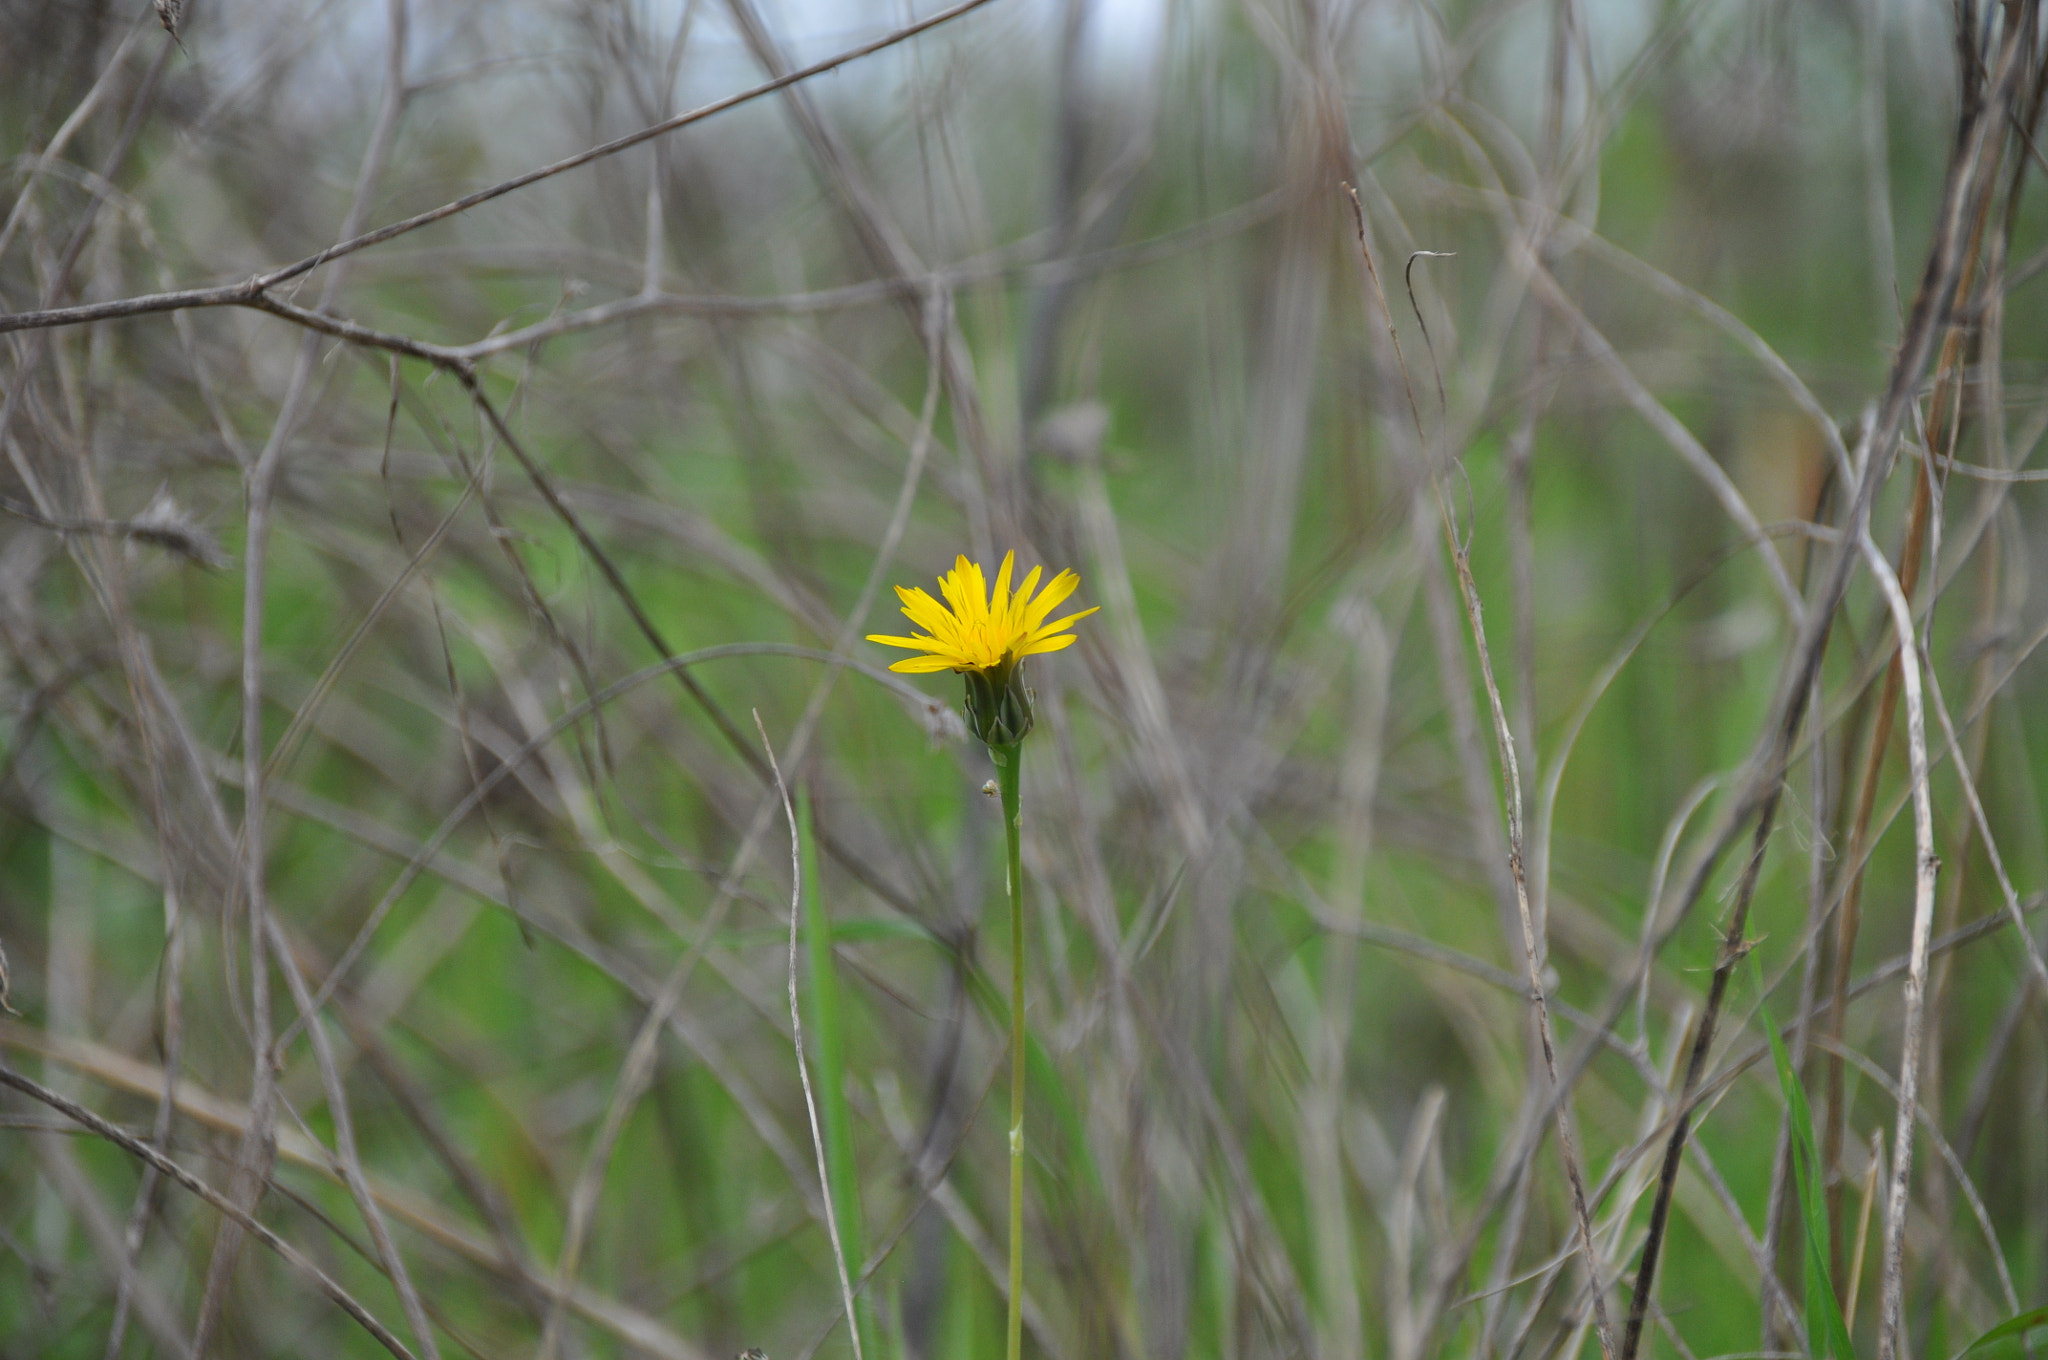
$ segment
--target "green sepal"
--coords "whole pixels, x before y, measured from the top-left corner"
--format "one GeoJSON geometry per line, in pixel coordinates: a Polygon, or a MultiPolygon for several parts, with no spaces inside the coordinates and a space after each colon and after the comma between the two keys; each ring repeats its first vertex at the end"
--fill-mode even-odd
{"type": "Polygon", "coordinates": [[[965,709],[969,729],[975,737],[991,748],[1017,745],[1033,728],[1032,692],[1023,684],[1023,659],[1007,657],[992,668],[962,672],[966,687],[965,709]]]}

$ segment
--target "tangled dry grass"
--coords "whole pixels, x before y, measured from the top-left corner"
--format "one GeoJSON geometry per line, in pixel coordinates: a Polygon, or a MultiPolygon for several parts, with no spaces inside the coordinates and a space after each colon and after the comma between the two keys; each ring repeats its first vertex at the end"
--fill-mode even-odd
{"type": "Polygon", "coordinates": [[[0,1354],[812,1356],[992,1354],[1003,1317],[1005,940],[996,812],[945,683],[913,688],[859,637],[888,623],[885,587],[971,555],[1075,567],[1100,614],[1076,648],[1041,661],[1024,849],[1033,915],[1028,1345],[1043,1357],[1937,1355],[2048,1299],[2048,1003],[2036,449],[2044,431],[2039,4],[1339,2],[1058,3],[776,14],[755,1],[0,3],[0,120],[11,156],[0,224],[0,928],[13,1016],[0,1021],[0,1354]],[[795,941],[813,1101],[808,1113],[783,985],[795,941]],[[797,863],[755,719],[803,804],[797,863]]]}

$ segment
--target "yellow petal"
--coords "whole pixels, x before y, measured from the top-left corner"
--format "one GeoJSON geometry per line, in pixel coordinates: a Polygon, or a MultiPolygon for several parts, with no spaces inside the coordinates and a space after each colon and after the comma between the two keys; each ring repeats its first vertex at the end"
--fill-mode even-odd
{"type": "Polygon", "coordinates": [[[903,615],[938,638],[955,638],[958,634],[958,623],[955,617],[923,590],[903,590],[899,587],[899,594],[903,601],[903,615]]]}
{"type": "Polygon", "coordinates": [[[1029,630],[1025,620],[1032,596],[1036,589],[1042,573],[1042,567],[1034,566],[1013,596],[1007,616],[1002,620],[1003,629],[1007,635],[1015,636],[1029,630]]]}
{"type": "Polygon", "coordinates": [[[1019,656],[1025,656],[1052,652],[1064,649],[1077,640],[1077,634],[1065,633],[1059,635],[1027,643],[1019,649],[1019,656]]]}
{"type": "Polygon", "coordinates": [[[1067,599],[1079,585],[1079,577],[1071,571],[1062,571],[1050,582],[1025,612],[1021,624],[1025,631],[1038,629],[1053,608],[1067,599]]]}
{"type": "Polygon", "coordinates": [[[939,579],[940,589],[964,633],[971,632],[977,624],[987,619],[986,588],[980,567],[963,557],[958,558],[954,569],[939,579]]]}
{"type": "Polygon", "coordinates": [[[939,645],[935,639],[922,636],[907,637],[877,634],[879,635],[866,635],[866,640],[883,645],[921,651],[928,651],[939,645]]]}
{"type": "Polygon", "coordinates": [[[953,659],[936,656],[919,656],[904,659],[893,663],[889,668],[892,672],[905,673],[929,673],[959,668],[953,659]]]}
{"type": "Polygon", "coordinates": [[[1070,627],[1076,622],[1099,611],[1100,606],[1095,606],[1044,625],[1031,632],[1028,640],[1035,641],[1070,627]]]}
{"type": "Polygon", "coordinates": [[[1006,620],[1010,602],[1010,584],[1014,562],[1014,550],[1006,553],[999,570],[990,603],[990,615],[999,625],[1006,620]]]}
{"type": "Polygon", "coordinates": [[[971,611],[966,617],[977,617],[983,619],[987,617],[987,599],[988,591],[986,577],[979,563],[963,560],[966,569],[961,575],[962,593],[969,602],[971,611]]]}

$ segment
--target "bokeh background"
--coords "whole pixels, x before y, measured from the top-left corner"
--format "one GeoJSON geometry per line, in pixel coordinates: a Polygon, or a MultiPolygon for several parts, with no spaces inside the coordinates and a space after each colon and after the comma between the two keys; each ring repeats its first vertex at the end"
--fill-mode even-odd
{"type": "Polygon", "coordinates": [[[890,677],[895,584],[926,585],[959,554],[1076,569],[1098,614],[1031,672],[1039,710],[1024,772],[1030,1113],[1026,1352],[1043,1357],[1591,1357],[1622,1326],[1660,1199],[1670,1202],[1638,1354],[1693,1358],[1842,1353],[1819,1327],[1829,1279],[1856,1354],[1941,1357],[2048,1295],[2048,1065],[2042,503],[2043,368],[2040,12],[2032,0],[990,0],[896,43],[931,7],[734,0],[237,0],[125,0],[1,1],[0,936],[8,967],[0,1101],[0,1355],[27,1357],[372,1355],[388,1349],[311,1271],[414,1356],[621,1357],[986,1357],[1002,1343],[1008,922],[988,758],[961,730],[954,677],[890,677]],[[847,63],[260,286],[246,280],[837,54],[847,63]],[[1871,538],[1911,595],[1919,695],[1900,683],[1885,596],[1857,543],[1866,480],[1871,538]],[[1695,1034],[1713,1020],[1676,1180],[1659,1181],[1695,1034]],[[1531,992],[1530,937],[1574,1138],[1561,1145],[1531,992]],[[1905,1198],[1890,1203],[1903,1069],[1918,1080],[1905,1198]],[[848,1327],[824,1207],[831,1196],[859,1302],[848,1327]],[[1884,1243],[1897,1230],[1899,1324],[1885,1325],[1884,1243]],[[1596,1270],[1580,1249],[1568,1164],[1582,1172],[1596,1270]],[[1798,1127],[1817,1140],[1811,1199],[1794,1171],[1798,1127]],[[1709,1002],[1736,917],[1747,956],[1709,1002]],[[1911,802],[1916,744],[1932,765],[1927,818],[1911,802]],[[798,1076],[793,986],[817,1119],[798,1076]]]}

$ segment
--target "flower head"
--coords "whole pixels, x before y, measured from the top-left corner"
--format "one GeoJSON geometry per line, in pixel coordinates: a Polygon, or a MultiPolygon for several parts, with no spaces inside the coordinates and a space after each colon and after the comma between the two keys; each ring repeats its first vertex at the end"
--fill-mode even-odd
{"type": "Polygon", "coordinates": [[[939,671],[986,672],[1012,665],[1029,655],[1062,650],[1076,639],[1068,630],[1076,621],[1097,611],[1092,607],[1047,623],[1046,616],[1077,589],[1079,577],[1065,569],[1038,591],[1042,568],[1033,567],[1013,593],[1010,586],[1014,562],[1013,552],[1005,554],[991,594],[980,566],[961,555],[953,568],[938,579],[944,605],[924,590],[897,587],[904,615],[926,632],[907,637],[869,634],[868,641],[923,653],[895,662],[889,669],[907,674],[939,671]]]}
{"type": "Polygon", "coordinates": [[[976,736],[992,748],[1015,746],[1033,726],[1032,697],[1022,680],[1022,662],[1029,655],[1063,649],[1074,641],[1070,625],[1096,611],[1093,607],[1047,622],[1047,615],[1076,590],[1080,580],[1071,570],[1063,570],[1040,591],[1041,568],[1032,568],[1014,592],[1010,587],[1015,553],[1006,553],[991,593],[981,567],[960,555],[953,569],[938,579],[945,605],[921,589],[897,588],[904,615],[926,631],[909,637],[869,635],[869,641],[922,653],[893,663],[893,671],[915,673],[952,670],[965,675],[968,724],[976,736]]]}

